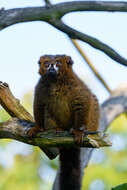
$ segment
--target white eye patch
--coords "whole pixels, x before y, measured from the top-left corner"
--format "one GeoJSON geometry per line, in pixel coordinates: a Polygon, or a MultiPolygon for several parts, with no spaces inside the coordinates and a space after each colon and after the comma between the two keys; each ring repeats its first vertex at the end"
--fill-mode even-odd
{"type": "Polygon", "coordinates": [[[48,71],[52,66],[55,70],[56,71],[58,72],[58,68],[55,63],[53,66],[51,63],[47,68],[48,71]]]}
{"type": "Polygon", "coordinates": [[[58,70],[58,68],[55,63],[54,68],[57,72],[58,70]]]}
{"type": "Polygon", "coordinates": [[[46,68],[49,69],[50,69],[51,65],[51,64],[46,68]]]}

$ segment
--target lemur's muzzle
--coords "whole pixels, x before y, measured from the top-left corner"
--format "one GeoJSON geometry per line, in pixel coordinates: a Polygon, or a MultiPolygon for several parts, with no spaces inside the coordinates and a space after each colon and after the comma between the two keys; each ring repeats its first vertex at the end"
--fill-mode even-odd
{"type": "Polygon", "coordinates": [[[47,74],[50,76],[56,76],[57,74],[57,72],[53,64],[51,64],[47,71],[47,74]]]}

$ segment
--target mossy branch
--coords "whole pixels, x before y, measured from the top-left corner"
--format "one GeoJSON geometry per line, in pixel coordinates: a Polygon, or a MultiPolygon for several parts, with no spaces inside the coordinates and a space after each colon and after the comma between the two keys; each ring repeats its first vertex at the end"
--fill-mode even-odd
{"type": "MultiPolygon", "coordinates": [[[[33,145],[38,146],[42,149],[43,148],[54,147],[58,147],[62,146],[69,147],[75,146],[73,135],[70,135],[68,131],[63,132],[49,131],[39,133],[33,138],[32,139],[28,137],[27,132],[34,124],[34,123],[29,121],[23,120],[17,118],[13,118],[4,123],[0,123],[0,138],[9,138],[13,139],[29,144],[33,145]]],[[[97,148],[106,146],[110,146],[111,144],[107,137],[101,133],[97,134],[93,134],[87,135],[84,137],[84,141],[82,145],[82,147],[97,148]]]]}

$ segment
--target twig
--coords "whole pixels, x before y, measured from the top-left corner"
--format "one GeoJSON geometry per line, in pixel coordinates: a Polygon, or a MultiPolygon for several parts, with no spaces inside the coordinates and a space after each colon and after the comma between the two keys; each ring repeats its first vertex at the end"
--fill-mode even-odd
{"type": "Polygon", "coordinates": [[[103,85],[110,94],[112,92],[109,86],[108,85],[99,73],[93,65],[88,57],[85,53],[81,48],[77,41],[75,40],[70,38],[71,41],[80,54],[86,62],[93,72],[98,79],[103,85]]]}
{"type": "Polygon", "coordinates": [[[44,0],[47,7],[49,7],[51,4],[49,0],[44,0]]]}

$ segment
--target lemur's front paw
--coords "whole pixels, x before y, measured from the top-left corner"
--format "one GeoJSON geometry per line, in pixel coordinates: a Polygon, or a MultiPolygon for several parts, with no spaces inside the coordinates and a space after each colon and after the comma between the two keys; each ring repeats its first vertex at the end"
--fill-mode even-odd
{"type": "Polygon", "coordinates": [[[75,143],[80,146],[84,145],[83,144],[84,132],[80,130],[74,129],[73,131],[75,143]]]}
{"type": "Polygon", "coordinates": [[[56,133],[64,132],[65,130],[61,128],[57,127],[58,128],[55,128],[56,133]]]}
{"type": "Polygon", "coordinates": [[[38,132],[42,132],[44,130],[40,128],[36,125],[29,130],[28,131],[27,133],[29,137],[33,138],[38,132]]]}

